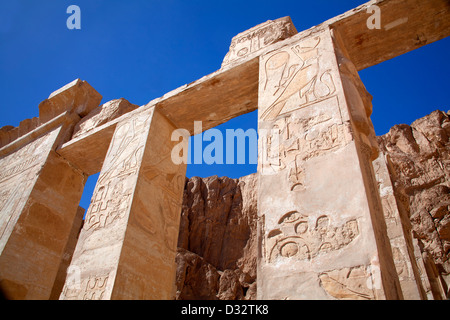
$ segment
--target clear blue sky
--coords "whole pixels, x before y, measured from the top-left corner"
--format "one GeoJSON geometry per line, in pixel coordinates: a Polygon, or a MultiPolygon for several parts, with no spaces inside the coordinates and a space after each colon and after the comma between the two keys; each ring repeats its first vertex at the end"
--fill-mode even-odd
{"type": "MultiPolygon", "coordinates": [[[[182,85],[196,80],[219,69],[223,58],[227,52],[232,36],[267,20],[290,15],[298,31],[304,30],[366,2],[365,0],[326,0],[304,1],[300,0],[214,1],[88,0],[42,0],[38,1],[9,0],[0,2],[0,77],[1,111],[0,126],[9,125],[17,126],[22,119],[38,116],[38,104],[52,92],[77,78],[88,81],[103,97],[103,102],[122,97],[137,105],[142,105],[182,85]],[[81,30],[68,30],[66,26],[67,15],[66,10],[71,3],[81,7],[81,30]]],[[[361,71],[360,75],[368,90],[373,96],[374,113],[372,118],[377,134],[384,134],[395,124],[411,122],[437,109],[447,111],[450,107],[450,88],[448,78],[450,74],[450,37],[371,68],[361,71]]],[[[215,174],[235,178],[256,171],[256,165],[189,165],[187,175],[207,176],[215,174]]],[[[221,128],[256,128],[256,113],[250,113],[221,126],[221,128]]]]}

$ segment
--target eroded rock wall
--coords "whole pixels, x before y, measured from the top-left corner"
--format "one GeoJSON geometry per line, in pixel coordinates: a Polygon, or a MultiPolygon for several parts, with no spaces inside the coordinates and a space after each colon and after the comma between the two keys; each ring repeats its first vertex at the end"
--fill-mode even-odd
{"type": "Polygon", "coordinates": [[[256,173],[237,179],[213,176],[206,178],[193,177],[187,180],[184,193],[178,244],[177,263],[177,299],[219,299],[223,300],[244,299],[256,299],[256,221],[257,217],[256,200],[256,173]]]}
{"type": "Polygon", "coordinates": [[[430,114],[415,121],[410,125],[402,124],[393,126],[388,133],[378,137],[380,148],[390,156],[395,172],[394,182],[404,189],[409,198],[410,218],[415,237],[419,239],[423,252],[430,255],[437,267],[440,275],[448,283],[448,275],[450,271],[450,215],[449,211],[450,199],[450,125],[449,114],[442,111],[436,110],[430,114]]]}

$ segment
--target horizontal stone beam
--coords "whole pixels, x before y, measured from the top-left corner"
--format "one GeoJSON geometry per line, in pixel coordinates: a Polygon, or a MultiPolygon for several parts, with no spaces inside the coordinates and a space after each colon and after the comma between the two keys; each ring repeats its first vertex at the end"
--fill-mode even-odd
{"type": "Polygon", "coordinates": [[[232,68],[223,68],[192,83],[185,85],[166,94],[162,97],[151,101],[145,106],[149,107],[155,105],[159,112],[166,116],[177,128],[183,128],[188,130],[193,135],[194,121],[203,121],[202,127],[205,131],[240,115],[256,110],[258,106],[258,82],[259,70],[258,57],[257,57],[232,68]]]}
{"type": "Polygon", "coordinates": [[[87,134],[73,139],[59,147],[56,152],[63,157],[73,165],[89,176],[94,174],[100,172],[104,160],[117,123],[117,121],[111,121],[91,131],[87,134]]]}
{"type": "Polygon", "coordinates": [[[346,48],[352,61],[358,70],[367,68],[444,38],[450,35],[450,1],[446,0],[373,0],[356,8],[323,23],[337,29],[342,36],[346,48]],[[375,11],[367,11],[373,4],[380,8],[380,28],[369,29],[367,22],[369,18],[374,17],[375,11]]]}

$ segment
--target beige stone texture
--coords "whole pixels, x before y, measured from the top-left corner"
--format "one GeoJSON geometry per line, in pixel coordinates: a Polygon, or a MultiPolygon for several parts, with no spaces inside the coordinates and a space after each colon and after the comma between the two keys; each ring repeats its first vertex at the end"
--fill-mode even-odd
{"type": "Polygon", "coordinates": [[[222,65],[222,67],[239,64],[258,55],[262,49],[271,45],[272,44],[288,38],[298,33],[297,31],[290,18],[291,17],[284,17],[274,20],[270,20],[256,26],[237,35],[232,39],[229,50],[224,59],[222,65]]]}
{"type": "Polygon", "coordinates": [[[263,55],[260,62],[259,103],[259,120],[260,140],[258,169],[260,173],[258,192],[258,207],[261,251],[258,269],[258,299],[343,299],[357,296],[366,299],[397,299],[402,297],[390,250],[386,245],[387,235],[383,233],[383,217],[370,159],[377,149],[373,142],[374,133],[369,118],[368,95],[359,87],[358,78],[348,66],[344,69],[344,58],[337,48],[330,29],[294,40],[283,47],[263,55]],[[339,278],[346,274],[355,275],[342,282],[339,278]],[[341,283],[340,292],[332,281],[341,283]],[[329,201],[332,194],[339,196],[329,201]],[[350,297],[346,292],[355,292],[350,297]]]}
{"type": "Polygon", "coordinates": [[[78,206],[84,186],[85,176],[56,154],[52,149],[61,131],[59,127],[33,142],[26,145],[14,153],[0,160],[3,168],[9,168],[1,176],[1,230],[0,285],[8,299],[49,299],[62,257],[78,206]]]}
{"type": "Polygon", "coordinates": [[[143,111],[125,118],[118,123],[102,168],[71,263],[71,268],[79,268],[80,282],[68,277],[60,299],[170,299],[175,297],[175,259],[182,194],[184,183],[185,165],[175,165],[171,160],[171,150],[174,144],[170,139],[174,126],[153,108],[148,108],[143,111]]]}
{"type": "Polygon", "coordinates": [[[447,0],[372,0],[327,21],[316,27],[329,26],[345,36],[343,40],[350,57],[357,70],[361,70],[380,63],[444,38],[450,35],[450,7],[447,0]],[[367,10],[375,5],[380,9],[380,29],[368,29],[367,22],[375,12],[367,10]]]}
{"type": "Polygon", "coordinates": [[[81,117],[85,116],[100,104],[102,97],[96,90],[85,81],[78,79],[76,79],[58,90],[50,94],[48,98],[40,103],[39,108],[39,122],[44,123],[57,116],[58,115],[67,111],[73,112],[81,117]]]}
{"type": "Polygon", "coordinates": [[[359,78],[358,71],[450,35],[450,7],[447,0],[373,0],[308,30],[298,33],[289,17],[266,22],[234,36],[220,70],[176,89],[139,108],[123,99],[110,101],[99,107],[102,96],[85,81],[77,79],[53,93],[39,105],[39,118],[24,119],[18,127],[6,126],[0,129],[0,285],[9,299],[168,299],[193,296],[193,289],[182,285],[176,293],[176,283],[197,277],[190,268],[201,270],[198,277],[209,283],[198,294],[219,299],[255,298],[255,265],[257,261],[257,298],[265,299],[443,299],[449,290],[441,274],[448,269],[449,226],[447,169],[444,156],[448,138],[448,114],[434,113],[430,121],[440,126],[430,126],[426,119],[409,128],[401,125],[381,140],[383,151],[390,151],[392,161],[371,163],[379,156],[378,144],[370,117],[372,110],[371,97],[359,78]],[[172,149],[171,132],[181,127],[194,135],[194,121],[202,121],[203,131],[258,108],[259,117],[258,214],[257,237],[244,235],[250,224],[233,210],[231,222],[236,229],[213,225],[220,217],[203,224],[193,224],[200,235],[205,226],[218,231],[226,243],[232,235],[243,238],[223,248],[215,241],[206,247],[193,235],[180,234],[184,249],[176,250],[186,165],[175,165],[170,158],[172,149]],[[86,177],[98,172],[100,176],[77,242],[81,211],[78,207],[86,177]],[[382,10],[380,29],[367,28],[372,5],[382,10]],[[409,218],[416,238],[412,240],[409,218]],[[175,256],[180,265],[176,274],[175,256]],[[394,171],[404,175],[394,179],[394,171]]]}
{"type": "Polygon", "coordinates": [[[110,143],[115,129],[118,122],[132,114],[131,112],[137,109],[137,105],[132,104],[125,99],[121,98],[110,101],[96,108],[80,120],[75,127],[70,141],[60,146],[57,151],[61,155],[69,161],[73,165],[78,168],[89,176],[100,172],[110,143]]]}
{"type": "Polygon", "coordinates": [[[414,248],[412,230],[411,224],[409,220],[409,206],[405,207],[406,194],[393,185],[389,168],[390,166],[392,172],[392,166],[389,159],[384,153],[380,152],[379,157],[373,161],[373,164],[378,184],[383,210],[395,265],[402,290],[404,298],[408,300],[421,300],[426,299],[426,286],[423,285],[420,276],[420,271],[414,253],[414,248]]]}
{"type": "Polygon", "coordinates": [[[50,297],[50,300],[58,300],[66,279],[69,269],[70,263],[77,244],[79,234],[84,222],[84,217],[86,210],[79,206],[75,218],[68,236],[68,238],[55,280],[50,297]]]}
{"type": "Polygon", "coordinates": [[[93,130],[98,127],[123,115],[138,108],[138,106],[130,103],[130,102],[123,98],[119,99],[112,100],[92,110],[89,114],[82,118],[80,122],[75,126],[73,134],[72,139],[76,138],[80,136],[89,134],[93,130]]]}

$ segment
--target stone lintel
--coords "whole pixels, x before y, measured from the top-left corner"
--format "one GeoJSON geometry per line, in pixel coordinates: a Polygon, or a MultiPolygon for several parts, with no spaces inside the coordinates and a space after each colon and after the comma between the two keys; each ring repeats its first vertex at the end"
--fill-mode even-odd
{"type": "Polygon", "coordinates": [[[100,172],[111,140],[117,124],[127,118],[135,116],[149,109],[149,107],[141,107],[122,115],[80,135],[77,135],[69,141],[61,145],[56,151],[73,165],[88,175],[92,175],[96,173],[100,172]]]}
{"type": "Polygon", "coordinates": [[[337,29],[343,36],[345,46],[355,67],[360,70],[370,67],[446,37],[450,35],[450,4],[448,0],[373,0],[343,14],[333,18],[323,23],[337,29]],[[380,7],[381,29],[368,29],[367,22],[374,12],[367,9],[374,5],[380,7]]]}
{"type": "Polygon", "coordinates": [[[159,112],[166,116],[177,128],[183,128],[188,130],[192,135],[194,131],[194,121],[203,121],[202,127],[204,131],[219,125],[237,116],[256,110],[258,105],[258,80],[259,70],[258,57],[232,68],[225,70],[221,69],[196,81],[178,88],[158,98],[151,101],[145,106],[149,107],[155,105],[159,112]]]}
{"type": "Polygon", "coordinates": [[[78,115],[69,113],[70,112],[64,112],[47,122],[15,140],[4,146],[0,150],[0,158],[1,158],[19,149],[28,143],[34,140],[52,130],[58,126],[62,124],[69,125],[75,123],[80,119],[78,115]]]}
{"type": "Polygon", "coordinates": [[[102,97],[96,90],[85,81],[77,79],[50,94],[49,98],[42,101],[39,105],[39,116],[21,121],[18,127],[6,126],[0,128],[0,148],[10,144],[21,137],[37,129],[42,130],[41,126],[46,126],[46,123],[63,114],[68,114],[72,113],[81,118],[85,116],[100,104],[102,97]]]}

